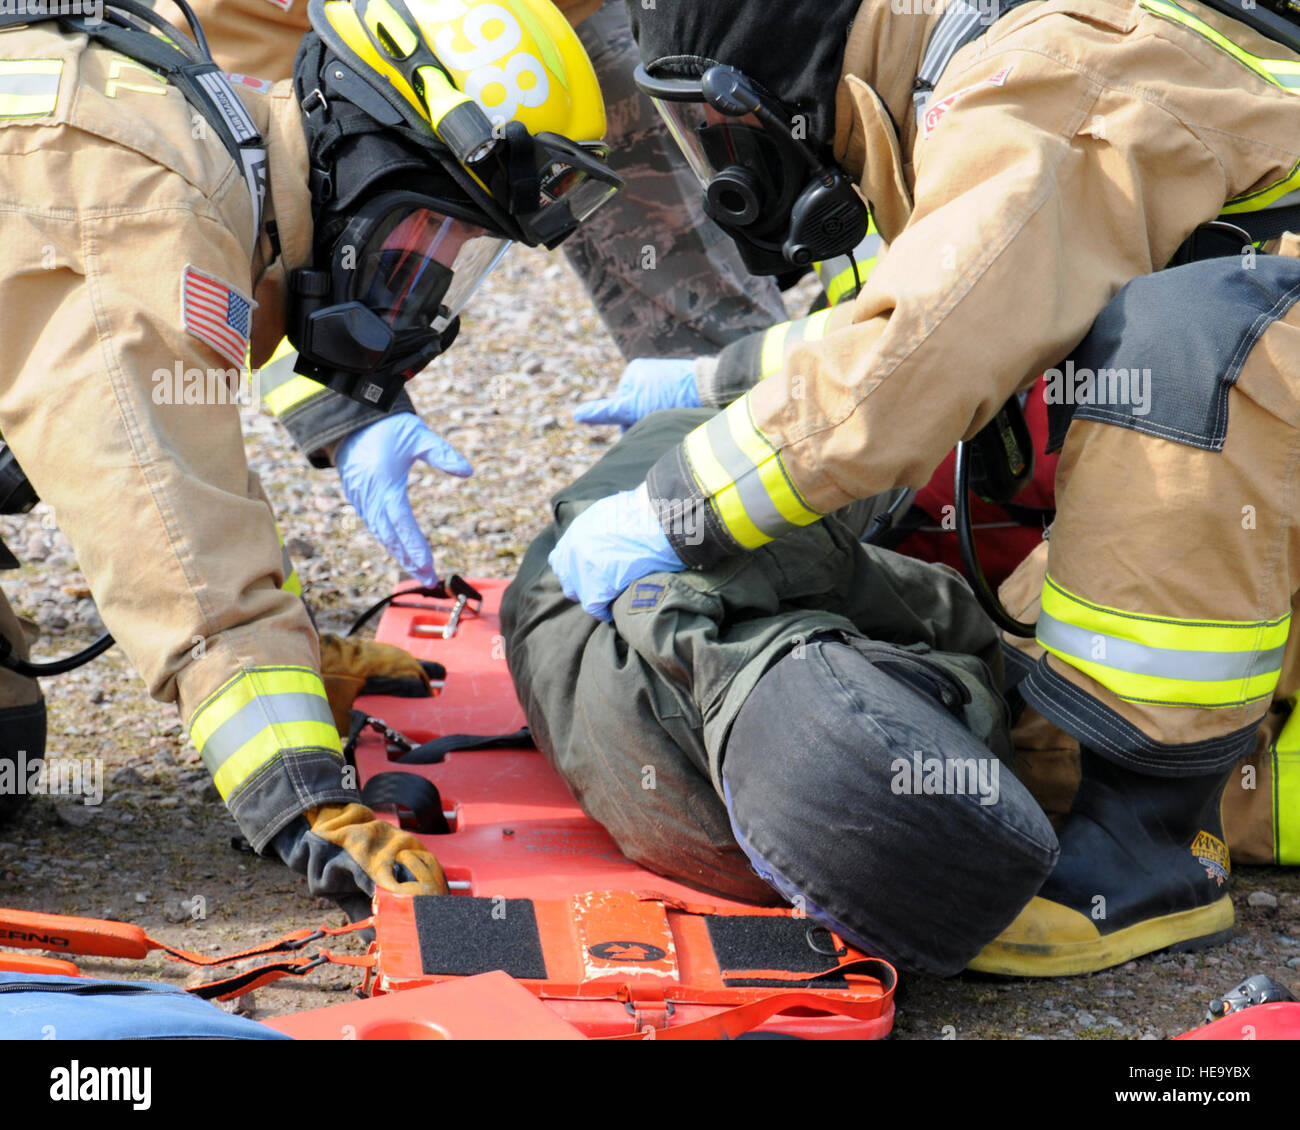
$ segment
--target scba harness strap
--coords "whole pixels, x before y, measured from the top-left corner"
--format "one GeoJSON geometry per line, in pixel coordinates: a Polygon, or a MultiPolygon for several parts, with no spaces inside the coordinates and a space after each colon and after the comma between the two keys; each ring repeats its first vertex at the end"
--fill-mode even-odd
{"type": "Polygon", "coordinates": [[[267,179],[267,156],[263,139],[226,76],[208,54],[199,23],[183,0],[176,0],[196,34],[196,58],[176,44],[185,40],[165,20],[134,0],[106,0],[102,18],[59,11],[74,6],[55,3],[40,5],[33,4],[0,13],[0,30],[55,21],[66,31],[82,34],[153,71],[178,88],[213,129],[242,172],[250,194],[254,213],[254,232],[260,229],[267,179]],[[143,25],[150,24],[160,34],[155,34],[143,25]]]}

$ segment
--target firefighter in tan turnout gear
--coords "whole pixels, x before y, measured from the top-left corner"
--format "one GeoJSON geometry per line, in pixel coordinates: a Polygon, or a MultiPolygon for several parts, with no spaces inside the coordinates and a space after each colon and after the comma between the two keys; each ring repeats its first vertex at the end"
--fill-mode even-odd
{"type": "MultiPolygon", "coordinates": [[[[287,330],[317,379],[381,405],[454,337],[459,309],[511,239],[558,243],[617,186],[603,166],[603,113],[591,68],[569,25],[545,3],[515,41],[510,74],[530,74],[529,90],[486,92],[512,119],[495,134],[482,109],[461,92],[475,77],[434,57],[433,38],[460,45],[464,18],[422,23],[387,3],[318,2],[296,75],[265,92],[233,88],[205,54],[201,30],[192,24],[193,41],[130,0],[96,20],[74,15],[0,23],[0,231],[6,251],[0,308],[7,369],[0,385],[0,428],[39,495],[57,511],[106,623],[158,700],[175,701],[223,799],[251,844],[308,876],[312,891],[352,904],[378,886],[413,893],[446,891],[438,862],[411,836],[372,816],[349,779],[320,673],[320,646],[302,601],[290,590],[272,513],[245,461],[234,389],[247,355],[256,367],[287,330]],[[206,387],[230,388],[231,398],[174,396],[173,372],[207,374],[206,387]]],[[[17,631],[6,606],[0,626],[17,631]]]]}
{"type": "MultiPolygon", "coordinates": [[[[596,303],[599,313],[620,351],[629,359],[653,352],[710,353],[782,316],[777,284],[747,274],[733,245],[703,215],[685,162],[658,113],[633,83],[636,50],[623,0],[559,0],[557,6],[575,27],[597,73],[607,109],[611,168],[625,180],[624,190],[562,247],[596,303]],[[657,249],[653,270],[645,269],[645,248],[657,249]]],[[[333,393],[295,370],[296,355],[286,342],[258,374],[264,406],[278,418],[315,468],[337,467],[344,493],[370,530],[403,569],[427,586],[438,583],[433,552],[407,500],[406,481],[416,459],[460,477],[471,473],[471,465],[419,419],[409,398],[402,394],[389,414],[333,393]]],[[[308,0],[192,0],[216,61],[238,84],[258,87],[291,74],[298,45],[308,28],[308,0]]],[[[527,13],[525,0],[477,0],[475,7],[486,17],[470,29],[486,37],[479,54],[505,43],[490,22],[496,9],[513,20],[512,5],[527,13]]],[[[176,11],[167,0],[157,0],[157,10],[169,16],[176,11]]],[[[439,6],[444,19],[462,0],[439,6]]]]}
{"type": "MultiPolygon", "coordinates": [[[[1256,250],[1300,223],[1300,28],[1263,4],[1225,15],[1233,0],[1057,0],[927,9],[878,0],[776,5],[744,0],[721,11],[677,4],[636,12],[644,88],[658,100],[707,185],[706,196],[756,270],[830,250],[862,221],[835,178],[851,176],[888,247],[856,301],[852,322],[790,353],[786,363],[661,458],[639,489],[602,498],[573,523],[550,558],[568,594],[599,616],[642,575],[709,566],[783,536],[852,501],[901,485],[920,486],[956,440],[973,435],[1045,369],[1057,443],[1064,442],[1034,652],[1021,657],[1018,696],[1081,743],[1082,784],[1060,832],[1061,860],[1038,894],[975,961],[973,968],[1013,974],[1066,974],[1098,969],[1171,945],[1205,945],[1233,924],[1220,804],[1266,713],[1285,717],[1300,682],[1291,611],[1300,582],[1300,541],[1294,519],[1300,440],[1300,259],[1256,250]]],[[[1277,791],[1276,835],[1296,838],[1295,792],[1277,791]]],[[[1295,775],[1297,737],[1285,728],[1273,752],[1280,773],[1295,775]]]]}

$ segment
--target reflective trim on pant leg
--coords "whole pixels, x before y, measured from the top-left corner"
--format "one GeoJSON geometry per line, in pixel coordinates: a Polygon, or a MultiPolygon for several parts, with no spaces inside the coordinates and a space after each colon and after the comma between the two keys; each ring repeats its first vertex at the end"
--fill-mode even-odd
{"type": "Polygon", "coordinates": [[[190,719],[190,735],[224,800],[230,800],[252,776],[286,750],[317,749],[342,759],[342,751],[320,675],[309,668],[284,667],[254,669],[237,675],[207,699],[190,719]]]}
{"type": "Polygon", "coordinates": [[[1292,712],[1279,735],[1271,752],[1273,811],[1273,841],[1275,862],[1285,865],[1300,865],[1300,712],[1296,708],[1297,698],[1291,698],[1292,712]]]}
{"type": "Polygon", "coordinates": [[[1253,751],[1258,727],[1258,717],[1236,731],[1197,742],[1177,744],[1162,743],[1149,736],[1102,701],[1070,682],[1051,667],[1045,655],[1018,686],[1019,694],[1047,720],[1099,754],[1133,770],[1155,776],[1206,775],[1228,769],[1253,751]]]}
{"type": "Polygon", "coordinates": [[[1254,622],[1186,620],[1125,612],[1093,603],[1063,588],[1049,576],[1045,581],[1037,634],[1040,645],[1064,662],[1092,678],[1125,702],[1206,708],[1234,707],[1271,698],[1279,679],[1291,617],[1289,612],[1276,620],[1254,622]]]}

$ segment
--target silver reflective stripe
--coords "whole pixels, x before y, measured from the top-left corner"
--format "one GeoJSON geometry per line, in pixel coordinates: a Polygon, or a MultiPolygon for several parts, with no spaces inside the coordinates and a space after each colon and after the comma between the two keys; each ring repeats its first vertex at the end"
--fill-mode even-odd
{"type": "Polygon", "coordinates": [[[981,12],[963,0],[946,6],[937,21],[926,48],[917,77],[920,85],[913,94],[916,123],[920,126],[932,92],[954,55],[983,31],[981,12]]]}
{"type": "MultiPolygon", "coordinates": [[[[1277,199],[1257,212],[1266,212],[1272,209],[1285,208],[1300,205],[1300,190],[1295,190],[1277,199]]],[[[1233,215],[1240,215],[1236,214],[1228,214],[1224,217],[1228,222],[1232,222],[1233,215]]]]}
{"type": "Polygon", "coordinates": [[[785,519],[776,507],[761,480],[756,467],[740,448],[731,433],[725,411],[713,417],[706,426],[706,433],[712,453],[732,480],[739,499],[748,517],[761,532],[774,539],[781,537],[797,528],[785,519]]]}
{"type": "Polygon", "coordinates": [[[0,95],[39,96],[57,96],[61,75],[56,73],[47,74],[23,73],[17,74],[0,75],[0,95]]]}
{"type": "Polygon", "coordinates": [[[258,130],[224,73],[217,71],[198,73],[196,80],[208,94],[239,145],[258,139],[258,130]]]}
{"type": "Polygon", "coordinates": [[[259,695],[240,709],[213,732],[204,744],[202,751],[202,759],[211,774],[215,775],[228,758],[237,752],[248,742],[269,726],[311,721],[322,722],[333,727],[333,720],[327,699],[314,693],[287,692],[277,694],[259,695]]]}
{"type": "Polygon", "coordinates": [[[1244,680],[1281,670],[1284,646],[1262,651],[1222,652],[1194,651],[1151,647],[1065,623],[1043,612],[1037,620],[1037,638],[1044,645],[1071,656],[1112,669],[1142,675],[1192,682],[1210,682],[1244,680]],[[1098,641],[1102,641],[1104,654],[1100,659],[1091,657],[1098,641]]]}

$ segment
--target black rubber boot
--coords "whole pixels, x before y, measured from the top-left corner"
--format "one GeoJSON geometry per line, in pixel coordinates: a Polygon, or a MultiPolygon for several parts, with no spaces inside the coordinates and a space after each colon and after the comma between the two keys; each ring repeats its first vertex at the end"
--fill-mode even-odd
{"type": "Polygon", "coordinates": [[[1084,748],[1081,752],[1081,781],[1075,801],[1059,834],[1061,857],[1040,891],[1016,919],[968,965],[973,970],[1015,976],[1064,976],[1103,970],[1144,954],[1168,948],[1201,949],[1227,938],[1233,924],[1233,907],[1227,891],[1230,868],[1219,809],[1228,774],[1177,778],[1146,776],[1121,767],[1084,748]]]}
{"type": "Polygon", "coordinates": [[[0,708],[0,810],[0,827],[12,820],[30,798],[27,788],[31,766],[44,758],[46,738],[46,702],[41,698],[36,703],[0,708]]]}

